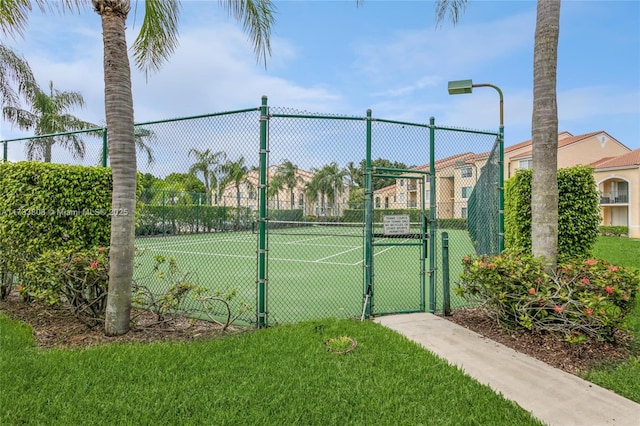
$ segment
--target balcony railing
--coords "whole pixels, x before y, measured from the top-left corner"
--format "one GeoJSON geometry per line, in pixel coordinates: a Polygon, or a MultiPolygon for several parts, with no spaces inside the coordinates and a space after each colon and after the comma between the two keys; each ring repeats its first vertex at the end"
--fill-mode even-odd
{"type": "Polygon", "coordinates": [[[600,204],[624,204],[629,202],[627,193],[617,193],[614,192],[610,193],[602,193],[600,197],[600,204]]]}
{"type": "Polygon", "coordinates": [[[408,201],[407,206],[409,208],[416,208],[417,206],[417,201],[408,201]]]}

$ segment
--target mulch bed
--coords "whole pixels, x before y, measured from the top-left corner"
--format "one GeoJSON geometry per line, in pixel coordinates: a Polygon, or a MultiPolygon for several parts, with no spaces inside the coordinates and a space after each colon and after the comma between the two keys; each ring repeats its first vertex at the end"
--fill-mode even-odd
{"type": "Polygon", "coordinates": [[[508,330],[502,327],[486,310],[479,308],[473,309],[459,309],[452,311],[452,315],[444,318],[469,329],[492,340],[500,343],[517,351],[531,356],[552,366],[574,374],[584,371],[599,365],[623,361],[631,355],[629,337],[621,334],[616,337],[616,342],[601,342],[594,339],[589,339],[582,343],[568,343],[562,335],[533,333],[520,330],[508,330]]]}

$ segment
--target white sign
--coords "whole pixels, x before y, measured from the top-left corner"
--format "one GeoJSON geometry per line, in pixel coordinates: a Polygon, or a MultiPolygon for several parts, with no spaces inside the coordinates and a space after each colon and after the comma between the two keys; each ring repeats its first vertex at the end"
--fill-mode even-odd
{"type": "Polygon", "coordinates": [[[402,235],[410,233],[410,226],[409,215],[388,215],[383,217],[383,225],[384,235],[402,235]]]}

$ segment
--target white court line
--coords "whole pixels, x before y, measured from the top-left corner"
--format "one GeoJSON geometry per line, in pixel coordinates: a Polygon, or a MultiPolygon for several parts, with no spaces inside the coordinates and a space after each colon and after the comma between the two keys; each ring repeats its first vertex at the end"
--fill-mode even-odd
{"type": "MultiPolygon", "coordinates": [[[[269,257],[269,261],[282,261],[304,263],[318,264],[318,263],[334,265],[345,266],[356,266],[361,262],[355,263],[327,262],[321,262],[309,260],[296,259],[280,258],[269,257]]],[[[181,251],[176,251],[172,250],[171,253],[187,254],[208,256],[215,257],[227,257],[247,259],[255,259],[255,256],[239,255],[223,254],[217,253],[203,252],[181,251]]]]}
{"type": "MultiPolygon", "coordinates": [[[[343,251],[339,253],[328,256],[314,261],[316,263],[323,263],[324,260],[332,258],[352,251],[361,249],[361,247],[357,247],[347,250],[343,251]]],[[[357,265],[357,264],[358,263],[354,264],[357,265]]]]}
{"type": "Polygon", "coordinates": [[[162,249],[180,246],[190,245],[209,244],[221,242],[242,243],[253,242],[258,240],[244,238],[246,239],[215,239],[203,241],[194,241],[172,242],[160,242],[160,244],[156,244],[148,246],[142,246],[139,248],[146,249],[162,249]]]}
{"type": "MultiPolygon", "coordinates": [[[[391,246],[387,248],[380,251],[376,253],[374,253],[374,258],[379,255],[385,252],[398,247],[400,246],[391,246]]],[[[360,264],[364,262],[364,259],[354,264],[355,265],[360,264]]],[[[402,241],[404,242],[407,241],[406,239],[402,241]]]]}

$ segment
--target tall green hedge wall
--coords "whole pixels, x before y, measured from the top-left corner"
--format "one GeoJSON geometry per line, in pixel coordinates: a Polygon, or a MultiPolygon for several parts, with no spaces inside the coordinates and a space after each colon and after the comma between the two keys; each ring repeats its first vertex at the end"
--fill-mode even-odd
{"type": "MultiPolygon", "coordinates": [[[[587,166],[576,166],[558,170],[559,211],[558,226],[558,257],[561,261],[578,258],[585,258],[590,256],[597,237],[601,220],[600,215],[598,190],[593,175],[593,169],[587,166]]],[[[531,252],[531,192],[532,170],[519,170],[516,175],[507,181],[505,187],[505,248],[531,252]]]]}
{"type": "Polygon", "coordinates": [[[110,215],[112,187],[111,168],[91,167],[34,162],[0,163],[0,245],[3,268],[19,273],[24,262],[33,259],[46,250],[81,249],[109,245],[110,229],[110,215]]]}

